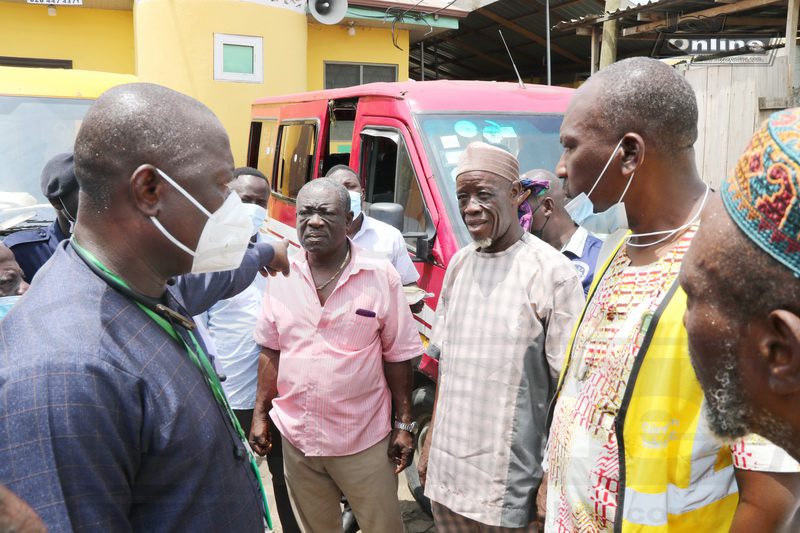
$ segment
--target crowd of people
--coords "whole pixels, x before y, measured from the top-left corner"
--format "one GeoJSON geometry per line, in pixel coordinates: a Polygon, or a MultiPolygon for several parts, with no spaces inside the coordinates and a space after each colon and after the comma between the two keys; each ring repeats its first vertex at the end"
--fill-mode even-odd
{"type": "Polygon", "coordinates": [[[423,347],[412,314],[420,311],[418,276],[399,230],[365,214],[363,185],[356,171],[341,164],[303,186],[295,199],[298,251],[265,233],[270,182],[257,168],[235,168],[227,135],[216,116],[200,102],[165,87],[141,83],[118,86],[99,97],[83,120],[72,152],[55,156],[42,170],[41,189],[57,213],[51,227],[11,233],[0,246],[0,531],[263,531],[273,525],[256,457],[266,456],[282,531],[402,533],[397,474],[417,467],[438,532],[709,532],[796,531],[800,491],[800,108],[775,113],[761,128],[718,193],[703,182],[695,163],[698,112],[695,95],[685,79],[660,61],[633,57],[600,70],[575,92],[560,129],[562,153],[556,169],[520,169],[518,159],[503,148],[475,141],[461,153],[455,175],[457,208],[473,241],[449,260],[429,341],[423,347]],[[417,465],[413,461],[418,432],[412,411],[413,359],[438,362],[435,410],[417,465]]]}

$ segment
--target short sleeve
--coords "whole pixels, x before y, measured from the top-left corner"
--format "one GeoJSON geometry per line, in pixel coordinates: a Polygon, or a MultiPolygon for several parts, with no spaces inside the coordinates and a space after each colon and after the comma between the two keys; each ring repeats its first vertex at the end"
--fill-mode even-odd
{"type": "Polygon", "coordinates": [[[782,473],[800,473],[800,465],[788,453],[765,438],[755,434],[751,434],[737,441],[731,445],[732,456],[734,467],[743,470],[782,473]]]}
{"type": "Polygon", "coordinates": [[[399,275],[385,262],[388,282],[386,314],[381,325],[381,341],[384,360],[388,362],[401,362],[409,360],[422,354],[424,350],[410,309],[406,301],[399,275]]]}
{"type": "Polygon", "coordinates": [[[273,350],[280,351],[280,337],[274,315],[272,305],[272,300],[270,292],[270,288],[273,284],[269,283],[265,289],[259,314],[254,332],[254,339],[257,344],[263,347],[273,350]]]}
{"type": "Polygon", "coordinates": [[[401,233],[396,232],[396,240],[393,260],[392,261],[393,265],[400,275],[402,284],[407,285],[414,283],[420,278],[419,274],[408,252],[403,238],[401,233]]]}

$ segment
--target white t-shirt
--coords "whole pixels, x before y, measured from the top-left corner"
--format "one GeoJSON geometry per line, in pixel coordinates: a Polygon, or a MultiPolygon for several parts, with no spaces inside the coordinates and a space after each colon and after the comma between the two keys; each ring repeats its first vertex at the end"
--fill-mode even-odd
{"type": "Polygon", "coordinates": [[[419,274],[410,258],[403,235],[394,227],[363,214],[363,221],[360,230],[351,240],[364,250],[374,253],[379,257],[389,260],[400,275],[403,286],[414,283],[419,279],[419,274]]]}

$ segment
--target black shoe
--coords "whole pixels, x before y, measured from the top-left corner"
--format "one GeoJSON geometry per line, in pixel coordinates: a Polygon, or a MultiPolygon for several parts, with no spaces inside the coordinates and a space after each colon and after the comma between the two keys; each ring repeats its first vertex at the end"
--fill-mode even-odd
{"type": "Polygon", "coordinates": [[[344,510],[342,514],[342,527],[343,533],[355,533],[361,530],[358,524],[355,516],[352,510],[349,505],[346,505],[344,510]]]}

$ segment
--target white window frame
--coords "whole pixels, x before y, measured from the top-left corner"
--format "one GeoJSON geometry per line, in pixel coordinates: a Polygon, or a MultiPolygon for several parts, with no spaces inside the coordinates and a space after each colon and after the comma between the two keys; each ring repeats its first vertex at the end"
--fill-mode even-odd
{"type": "Polygon", "coordinates": [[[214,80],[249,83],[264,83],[263,68],[263,37],[257,36],[249,36],[215,33],[214,36],[214,80]],[[224,59],[224,44],[252,47],[254,52],[253,74],[241,73],[232,73],[223,71],[224,59]]]}

